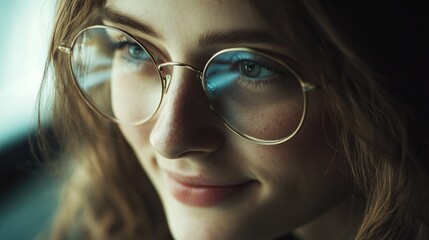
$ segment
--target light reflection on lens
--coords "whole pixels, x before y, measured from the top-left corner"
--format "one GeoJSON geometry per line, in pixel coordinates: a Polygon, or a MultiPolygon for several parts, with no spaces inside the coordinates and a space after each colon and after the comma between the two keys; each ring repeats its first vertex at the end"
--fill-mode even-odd
{"type": "Polygon", "coordinates": [[[162,98],[162,84],[158,72],[157,67],[151,56],[143,46],[135,40],[123,32],[114,28],[104,27],[94,27],[86,30],[79,35],[75,42],[72,54],[72,61],[71,66],[78,85],[85,98],[97,109],[104,115],[125,124],[134,124],[143,122],[153,115],[157,109],[162,98]]]}
{"type": "MultiPolygon", "coordinates": [[[[265,54],[250,50],[230,49],[219,52],[210,59],[203,72],[203,87],[211,107],[230,129],[239,134],[262,140],[278,140],[293,135],[302,122],[305,111],[305,96],[299,79],[284,63],[265,54]]],[[[157,65],[149,51],[133,38],[120,30],[109,27],[97,26],[84,30],[74,41],[71,58],[71,68],[77,84],[82,94],[95,109],[105,116],[121,124],[140,124],[150,119],[158,109],[163,96],[163,87],[157,65]]]]}
{"type": "Polygon", "coordinates": [[[253,52],[241,51],[226,51],[214,57],[205,69],[204,81],[205,85],[204,88],[213,109],[224,121],[230,128],[237,132],[256,138],[264,140],[274,140],[284,138],[293,134],[300,124],[304,108],[304,97],[300,82],[297,77],[284,66],[272,59],[264,55],[253,52]]]}

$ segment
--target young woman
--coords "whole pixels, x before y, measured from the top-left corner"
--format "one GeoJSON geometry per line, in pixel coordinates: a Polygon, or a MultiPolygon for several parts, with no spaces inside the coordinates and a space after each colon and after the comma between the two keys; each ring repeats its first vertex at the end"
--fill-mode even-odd
{"type": "Polygon", "coordinates": [[[63,202],[51,234],[52,239],[366,239],[428,239],[428,165],[426,127],[428,109],[423,100],[421,84],[426,79],[427,49],[420,31],[417,9],[399,5],[379,6],[357,2],[320,3],[312,1],[202,1],[108,0],[104,1],[59,1],[51,47],[49,65],[54,70],[56,95],[53,115],[54,125],[68,160],[63,202]]]}

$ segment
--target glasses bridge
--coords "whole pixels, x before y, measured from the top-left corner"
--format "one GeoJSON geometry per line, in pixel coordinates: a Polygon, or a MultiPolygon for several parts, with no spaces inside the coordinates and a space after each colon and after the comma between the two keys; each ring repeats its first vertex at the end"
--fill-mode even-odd
{"type": "Polygon", "coordinates": [[[188,69],[196,73],[198,78],[201,79],[202,79],[202,71],[187,64],[182,63],[178,62],[164,62],[166,63],[159,64],[157,68],[160,73],[165,86],[165,95],[168,91],[168,90],[171,80],[171,74],[165,73],[164,69],[166,68],[164,67],[175,67],[175,66],[179,67],[183,67],[188,69]]]}

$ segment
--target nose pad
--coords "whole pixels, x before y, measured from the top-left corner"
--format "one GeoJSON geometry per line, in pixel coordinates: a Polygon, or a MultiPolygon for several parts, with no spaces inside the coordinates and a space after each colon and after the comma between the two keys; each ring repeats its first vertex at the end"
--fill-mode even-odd
{"type": "Polygon", "coordinates": [[[167,63],[163,63],[158,66],[158,71],[161,73],[161,77],[163,81],[165,92],[164,90],[164,94],[167,94],[170,85],[173,72],[173,68],[174,66],[183,67],[195,72],[196,72],[196,78],[200,80],[201,75],[201,71],[189,65],[183,63],[177,62],[165,62],[167,63]]]}
{"type": "Polygon", "coordinates": [[[217,121],[219,121],[211,110],[209,106],[204,92],[199,81],[195,81],[199,71],[189,71],[186,69],[176,69],[173,76],[171,70],[167,71],[166,68],[171,68],[174,66],[171,65],[160,68],[160,72],[166,74],[162,76],[165,82],[165,94],[163,102],[157,116],[157,120],[150,135],[150,141],[154,149],[162,156],[169,159],[177,159],[184,155],[207,154],[212,152],[219,148],[222,142],[222,134],[217,121]]]}
{"type": "Polygon", "coordinates": [[[169,87],[171,82],[171,74],[164,74],[166,75],[162,75],[163,82],[164,86],[164,90],[165,89],[163,94],[167,94],[168,92],[169,87]]]}

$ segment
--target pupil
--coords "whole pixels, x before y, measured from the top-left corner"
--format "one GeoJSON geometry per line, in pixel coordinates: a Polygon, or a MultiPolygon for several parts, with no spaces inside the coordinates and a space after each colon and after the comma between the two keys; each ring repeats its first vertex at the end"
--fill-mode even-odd
{"type": "Polygon", "coordinates": [[[142,49],[138,46],[133,45],[129,47],[129,52],[132,57],[139,57],[140,54],[141,56],[142,49]]]}
{"type": "Polygon", "coordinates": [[[244,74],[250,77],[255,77],[259,75],[260,71],[260,67],[252,62],[247,61],[245,62],[244,62],[242,67],[245,68],[242,70],[244,74]]]}

